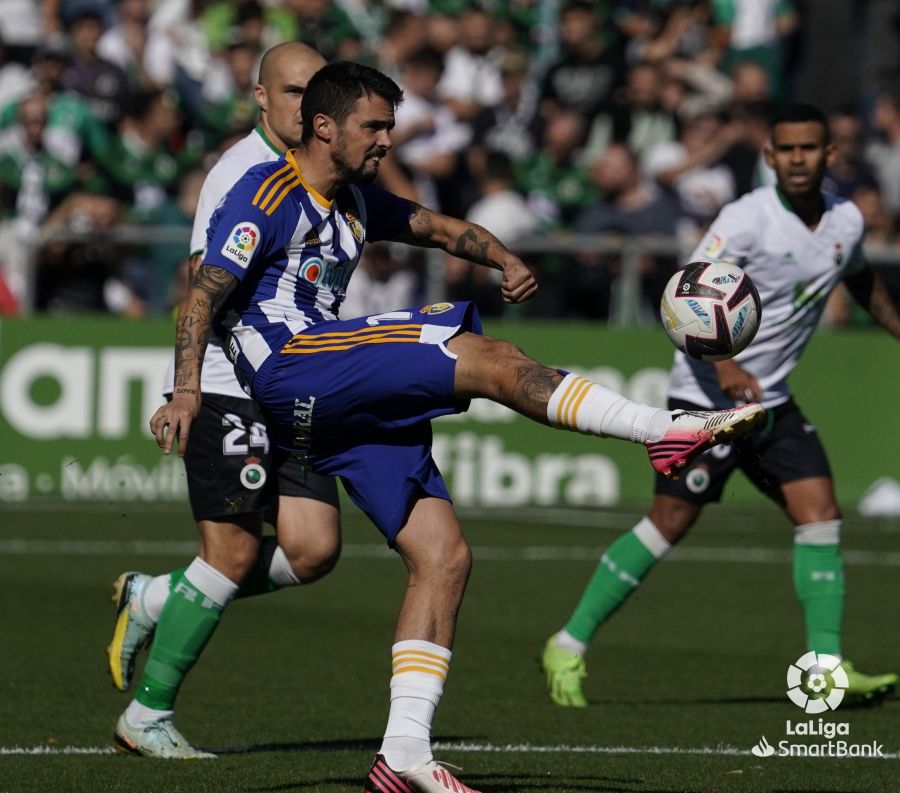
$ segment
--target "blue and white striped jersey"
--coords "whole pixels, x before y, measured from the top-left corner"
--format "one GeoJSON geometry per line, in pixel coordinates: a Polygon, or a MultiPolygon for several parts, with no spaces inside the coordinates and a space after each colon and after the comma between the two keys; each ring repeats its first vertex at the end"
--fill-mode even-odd
{"type": "Polygon", "coordinates": [[[409,227],[410,203],[372,184],[348,185],[330,202],[305,182],[292,151],[275,162],[253,166],[235,185],[211,219],[204,265],[220,266],[241,280],[214,320],[214,329],[231,357],[250,382],[263,362],[303,328],[337,318],[346,287],[359,259],[364,242],[393,238],[409,227]]]}

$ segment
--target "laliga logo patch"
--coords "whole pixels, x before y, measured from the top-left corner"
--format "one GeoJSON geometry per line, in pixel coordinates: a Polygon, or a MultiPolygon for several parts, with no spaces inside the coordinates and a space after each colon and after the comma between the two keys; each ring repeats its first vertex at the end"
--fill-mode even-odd
{"type": "Polygon", "coordinates": [[[837,657],[827,654],[809,651],[788,667],[787,673],[788,697],[797,706],[812,714],[836,709],[843,699],[845,690],[848,686],[848,678],[837,657]]]}
{"type": "Polygon", "coordinates": [[[709,242],[704,250],[704,253],[711,258],[717,258],[719,254],[724,250],[726,239],[718,234],[713,234],[709,242]]]}
{"type": "Polygon", "coordinates": [[[364,240],[364,230],[361,223],[353,211],[349,211],[344,214],[349,227],[355,239],[361,244],[364,240]]]}
{"type": "Polygon", "coordinates": [[[243,268],[247,267],[252,257],[260,236],[259,228],[251,222],[241,222],[234,227],[221,251],[222,255],[231,260],[243,268]]]}
{"type": "Polygon", "coordinates": [[[445,313],[455,308],[455,304],[447,302],[438,303],[427,305],[420,309],[421,314],[435,315],[445,313]]]}
{"type": "Polygon", "coordinates": [[[256,490],[260,488],[265,484],[267,476],[259,458],[253,457],[245,458],[245,464],[240,473],[240,480],[242,485],[249,490],[256,490]]]}

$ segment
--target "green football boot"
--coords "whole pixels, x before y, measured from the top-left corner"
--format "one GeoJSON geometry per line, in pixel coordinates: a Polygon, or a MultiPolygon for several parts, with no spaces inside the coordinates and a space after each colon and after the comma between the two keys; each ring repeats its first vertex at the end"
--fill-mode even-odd
{"type": "Polygon", "coordinates": [[[112,598],[117,607],[116,621],[113,638],[107,648],[108,668],[114,686],[121,691],[126,691],[131,685],[137,653],[151,643],[155,629],[155,623],[144,610],[142,598],[143,593],[152,576],[134,572],[124,572],[115,580],[112,598]]]}
{"type": "Polygon", "coordinates": [[[153,758],[190,760],[216,759],[216,755],[192,747],[177,729],[169,718],[165,718],[133,727],[126,721],[124,713],[117,722],[113,738],[116,749],[122,752],[153,758]]]}
{"type": "Polygon", "coordinates": [[[900,679],[896,673],[888,673],[876,675],[866,675],[856,670],[852,662],[843,659],[840,666],[848,676],[848,686],[845,692],[844,702],[851,704],[875,702],[889,695],[896,687],[900,679]]]}
{"type": "Polygon", "coordinates": [[[548,693],[552,701],[559,706],[582,708],[587,707],[588,703],[582,691],[582,681],[587,675],[584,657],[580,654],[558,647],[553,636],[546,642],[541,659],[542,668],[546,676],[548,693]]]}

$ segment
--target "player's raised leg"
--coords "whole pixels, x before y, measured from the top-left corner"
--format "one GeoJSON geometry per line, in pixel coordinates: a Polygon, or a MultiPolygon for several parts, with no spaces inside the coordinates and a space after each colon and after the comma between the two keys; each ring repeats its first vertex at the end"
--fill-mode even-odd
{"type": "Polygon", "coordinates": [[[759,404],[751,404],[720,411],[668,411],[630,400],[620,394],[577,375],[548,368],[531,359],[511,343],[470,333],[462,333],[447,342],[448,349],[457,356],[455,383],[457,394],[463,398],[486,397],[506,405],[534,420],[554,427],[598,436],[618,438],[647,446],[653,469],[667,476],[673,475],[705,450],[719,443],[729,443],[745,434],[763,419],[764,411],[759,404]]]}
{"type": "Polygon", "coordinates": [[[424,497],[416,500],[406,523],[397,536],[395,546],[407,566],[409,579],[398,619],[392,653],[390,712],[383,742],[366,779],[365,790],[371,793],[455,793],[459,791],[477,792],[465,786],[433,758],[431,748],[431,725],[449,670],[457,617],[471,566],[471,552],[449,502],[439,498],[424,497]]]}

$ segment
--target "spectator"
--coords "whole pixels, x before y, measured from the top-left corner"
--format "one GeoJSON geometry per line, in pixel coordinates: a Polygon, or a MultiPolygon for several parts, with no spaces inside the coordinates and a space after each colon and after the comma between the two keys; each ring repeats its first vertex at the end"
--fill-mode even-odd
{"type": "Polygon", "coordinates": [[[175,77],[175,54],[171,39],[159,30],[148,30],[149,15],[148,0],[118,0],[116,7],[116,21],[102,35],[97,46],[97,54],[107,61],[116,65],[128,75],[130,87],[134,90],[172,85],[175,77]]]}
{"type": "Polygon", "coordinates": [[[879,183],[886,208],[896,223],[900,216],[900,90],[883,89],[877,95],[871,117],[872,126],[881,137],[866,148],[866,158],[878,176],[879,183]]]}
{"type": "Polygon", "coordinates": [[[237,136],[242,136],[250,131],[255,123],[257,107],[254,97],[254,88],[256,84],[256,51],[242,42],[236,42],[227,48],[223,61],[226,69],[215,85],[209,78],[204,88],[205,105],[198,122],[204,133],[208,151],[221,148],[225,142],[237,136]]]}
{"type": "Polygon", "coordinates": [[[33,80],[27,68],[19,62],[10,60],[7,56],[7,50],[2,40],[0,40],[0,107],[5,106],[22,98],[34,88],[33,80]]]}
{"type": "MultiPolygon", "coordinates": [[[[505,246],[514,248],[516,241],[535,232],[538,227],[538,221],[521,195],[515,191],[515,176],[510,158],[502,152],[490,151],[486,155],[483,169],[480,173],[479,184],[480,196],[469,209],[466,220],[489,229],[505,246]]],[[[445,261],[445,277],[448,300],[474,300],[483,316],[501,316],[504,310],[499,287],[501,272],[447,255],[445,261]]]]}
{"type": "Polygon", "coordinates": [[[427,38],[427,22],[425,16],[406,10],[394,10],[390,13],[383,36],[377,49],[377,61],[379,70],[400,81],[400,72],[403,62],[416,51],[422,48],[427,38]]]}
{"type": "MultiPolygon", "coordinates": [[[[188,263],[184,245],[180,242],[154,241],[150,244],[140,247],[122,263],[121,275],[117,279],[120,295],[127,289],[129,313],[158,315],[169,311],[178,304],[183,293],[176,287],[183,286],[183,281],[177,277],[181,270],[186,270],[188,263]]],[[[191,170],[180,181],[177,198],[167,200],[156,209],[146,213],[139,218],[145,226],[164,227],[167,233],[179,228],[190,231],[197,208],[201,189],[206,173],[200,170],[191,170]]]]}
{"type": "Polygon", "coordinates": [[[421,283],[418,274],[404,263],[405,255],[409,250],[403,246],[395,246],[384,241],[367,244],[349,285],[346,297],[340,308],[340,319],[348,319],[387,312],[415,305],[420,302],[421,283]]]}
{"type": "Polygon", "coordinates": [[[30,278],[27,268],[31,246],[36,242],[40,227],[52,208],[61,201],[74,182],[73,172],[48,152],[45,140],[48,112],[46,99],[38,95],[24,100],[17,106],[17,121],[0,135],[0,206],[4,220],[2,237],[3,265],[3,282],[19,303],[27,303],[30,298],[30,278]]]}
{"type": "Polygon", "coordinates": [[[595,198],[595,191],[579,159],[585,136],[585,124],[581,115],[573,111],[562,111],[549,119],[544,130],[541,149],[531,158],[516,165],[518,187],[527,195],[529,206],[544,228],[556,227],[570,223],[582,208],[590,204],[595,198]]]}
{"type": "MultiPolygon", "coordinates": [[[[635,154],[623,143],[612,143],[593,167],[591,174],[601,200],[581,211],[574,225],[575,231],[586,234],[614,234],[647,239],[656,236],[668,238],[676,234],[680,210],[677,200],[670,194],[642,180],[635,154]]],[[[612,286],[621,269],[620,255],[583,254],[569,260],[566,267],[565,287],[566,301],[579,315],[589,318],[608,318],[612,286]]],[[[647,255],[641,257],[643,313],[650,317],[657,308],[666,281],[676,267],[675,257],[658,257],[647,255]]]]}
{"type": "Polygon", "coordinates": [[[114,310],[118,313],[131,313],[133,307],[127,294],[111,277],[118,271],[118,252],[113,246],[96,245],[96,238],[111,231],[121,219],[122,206],[117,201],[106,196],[76,193],[69,195],[46,220],[45,230],[51,237],[55,230],[85,235],[85,241],[51,241],[39,251],[36,261],[37,278],[36,309],[52,313],[82,313],[114,310]]]}
{"type": "Polygon", "coordinates": [[[459,42],[446,53],[444,74],[438,87],[438,94],[459,119],[472,120],[483,108],[495,105],[501,101],[503,95],[499,70],[491,55],[495,42],[493,21],[488,13],[475,5],[463,11],[459,26],[459,42]]]}
{"type": "Polygon", "coordinates": [[[625,86],[615,92],[609,113],[600,114],[594,119],[584,157],[588,162],[595,161],[613,141],[624,143],[641,160],[652,149],[659,145],[675,140],[677,132],[675,118],[672,112],[662,106],[660,93],[661,83],[659,68],[652,63],[637,63],[629,69],[625,86]]]}
{"type": "Polygon", "coordinates": [[[690,239],[701,233],[722,207],[735,197],[734,176],[730,168],[721,162],[723,156],[739,138],[742,129],[736,124],[725,125],[717,116],[710,114],[698,118],[684,125],[678,141],[657,146],[649,154],[645,163],[645,172],[666,189],[670,190],[677,196],[685,217],[680,232],[690,239]]]}
{"type": "MultiPolygon", "coordinates": [[[[459,155],[470,139],[470,130],[458,120],[452,111],[440,102],[437,91],[443,70],[443,60],[440,54],[430,49],[422,49],[409,56],[404,63],[401,73],[401,84],[404,90],[404,100],[397,110],[395,117],[396,125],[392,135],[398,162],[409,171],[421,204],[441,207],[442,212],[450,212],[454,209],[448,206],[449,192],[443,187],[456,175],[459,155]]],[[[458,205],[455,209],[459,214],[462,210],[458,205]]]]}
{"type": "Polygon", "coordinates": [[[536,87],[528,78],[528,59],[524,52],[510,49],[499,62],[503,98],[496,104],[481,110],[472,122],[473,142],[468,153],[468,163],[470,171],[477,180],[482,175],[485,165],[485,158],[489,152],[505,152],[513,161],[520,162],[532,156],[535,150],[534,126],[537,102],[536,87]]]}
{"type": "Polygon", "coordinates": [[[106,150],[97,156],[97,171],[88,183],[91,192],[111,196],[131,208],[132,215],[138,217],[156,210],[165,202],[169,192],[175,189],[180,172],[194,164],[200,153],[188,147],[178,152],[172,152],[171,137],[180,124],[181,116],[169,91],[157,90],[135,94],[128,112],[106,150]]]}
{"type": "Polygon", "coordinates": [[[110,128],[114,128],[122,115],[122,109],[127,100],[128,92],[128,78],[123,70],[100,56],[98,50],[99,41],[103,33],[103,16],[96,6],[86,5],[80,7],[69,19],[69,32],[72,45],[71,58],[62,75],[62,86],[85,98],[93,115],[110,128]]]}
{"type": "Polygon", "coordinates": [[[624,63],[622,49],[617,42],[606,40],[601,18],[595,4],[581,0],[576,0],[565,7],[560,18],[560,31],[562,50],[560,57],[550,65],[543,80],[540,93],[540,110],[542,118],[549,119],[561,110],[569,110],[578,113],[587,125],[599,112],[608,111],[613,91],[623,83],[624,63]]]}
{"type": "Polygon", "coordinates": [[[839,108],[828,114],[829,130],[834,153],[829,163],[822,190],[850,199],[863,187],[873,189],[878,196],[878,183],[873,172],[865,162],[863,148],[863,120],[852,108],[839,108]]]}
{"type": "Polygon", "coordinates": [[[727,72],[732,73],[736,64],[747,61],[755,62],[766,71],[775,99],[783,99],[786,91],[781,53],[782,41],[798,27],[798,17],[790,0],[715,0],[712,4],[712,40],[721,60],[720,65],[727,72]]]}
{"type": "Polygon", "coordinates": [[[319,52],[327,60],[359,60],[362,54],[360,33],[348,15],[337,3],[326,0],[282,0],[281,4],[270,7],[266,16],[267,23],[278,29],[278,36],[281,41],[301,41],[319,52]]]}

